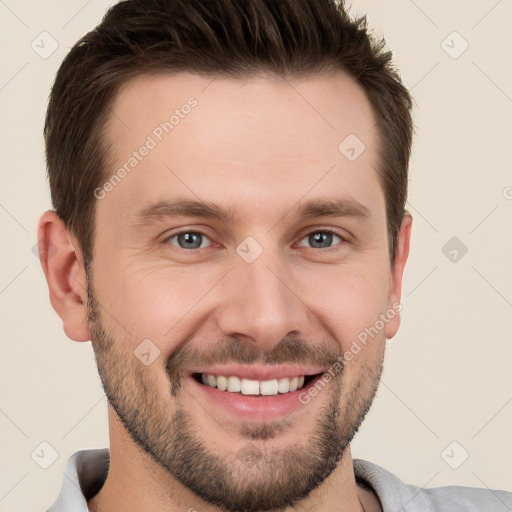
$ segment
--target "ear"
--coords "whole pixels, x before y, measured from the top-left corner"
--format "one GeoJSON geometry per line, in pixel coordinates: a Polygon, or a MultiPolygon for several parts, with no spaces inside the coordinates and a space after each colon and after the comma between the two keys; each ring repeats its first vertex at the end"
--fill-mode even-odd
{"type": "Polygon", "coordinates": [[[400,301],[401,300],[402,282],[403,273],[409,252],[412,221],[412,217],[410,213],[406,211],[401,225],[397,240],[395,258],[392,267],[392,271],[390,279],[390,290],[388,297],[387,311],[393,311],[397,314],[386,324],[386,338],[389,339],[393,337],[398,330],[400,323],[400,312],[402,308],[400,301]]]}
{"type": "Polygon", "coordinates": [[[40,219],[38,229],[38,243],[40,260],[48,285],[51,304],[63,322],[64,333],[71,339],[75,341],[90,341],[90,334],[88,329],[86,304],[87,300],[87,285],[82,256],[78,243],[55,212],[50,210],[44,213],[40,219]]]}

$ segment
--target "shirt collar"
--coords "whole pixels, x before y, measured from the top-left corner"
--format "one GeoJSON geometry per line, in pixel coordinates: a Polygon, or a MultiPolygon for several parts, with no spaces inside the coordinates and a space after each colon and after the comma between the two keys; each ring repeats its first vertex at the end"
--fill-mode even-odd
{"type": "Polygon", "coordinates": [[[77,452],[71,456],[66,465],[63,475],[62,486],[56,502],[47,512],[89,512],[87,501],[99,492],[106,479],[110,462],[109,450],[106,448],[101,449],[83,450],[77,452]]]}

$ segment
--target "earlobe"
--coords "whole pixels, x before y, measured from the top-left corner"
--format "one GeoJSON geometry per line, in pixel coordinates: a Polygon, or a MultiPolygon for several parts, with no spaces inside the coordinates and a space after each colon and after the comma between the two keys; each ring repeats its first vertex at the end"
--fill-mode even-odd
{"type": "Polygon", "coordinates": [[[63,322],[63,327],[66,335],[75,341],[90,341],[90,336],[87,323],[87,312],[86,308],[87,294],[87,285],[82,256],[78,243],[55,212],[50,210],[41,215],[38,228],[38,243],[40,260],[48,285],[51,304],[63,322]]]}
{"type": "Polygon", "coordinates": [[[389,339],[393,337],[398,330],[400,324],[401,298],[403,273],[409,252],[412,223],[412,217],[410,213],[406,212],[402,221],[397,241],[395,259],[393,263],[390,281],[390,291],[388,297],[388,303],[387,305],[390,318],[393,313],[394,315],[386,325],[386,338],[389,339]]]}

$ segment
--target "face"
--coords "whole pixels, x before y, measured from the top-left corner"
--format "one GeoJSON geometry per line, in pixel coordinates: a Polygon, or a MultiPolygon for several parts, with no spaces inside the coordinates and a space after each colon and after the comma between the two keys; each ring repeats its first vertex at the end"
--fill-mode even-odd
{"type": "Polygon", "coordinates": [[[399,279],[389,262],[384,195],[376,172],[378,157],[374,114],[361,88],[346,76],[337,74],[301,80],[205,78],[186,73],[131,80],[118,94],[105,135],[106,148],[112,156],[111,179],[97,193],[93,260],[88,277],[88,321],[101,379],[118,419],[135,442],[171,475],[209,503],[237,511],[276,510],[297,502],[317,487],[336,469],[373,399],[381,371],[386,337],[392,337],[398,327],[399,279]]]}

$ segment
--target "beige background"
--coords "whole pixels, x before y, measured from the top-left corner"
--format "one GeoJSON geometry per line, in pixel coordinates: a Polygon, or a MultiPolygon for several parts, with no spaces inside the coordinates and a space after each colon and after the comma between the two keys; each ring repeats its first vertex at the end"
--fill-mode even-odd
{"type": "MultiPolygon", "coordinates": [[[[399,334],[389,342],[384,374],[376,402],[353,445],[353,455],[382,465],[407,482],[427,487],[451,484],[512,489],[512,345],[511,341],[512,297],[512,175],[510,165],[512,106],[512,2],[508,0],[411,1],[353,0],[354,12],[367,12],[375,34],[385,34],[405,82],[414,95],[417,132],[411,168],[410,209],[414,217],[412,249],[405,274],[403,323],[399,334]],[[467,247],[467,253],[454,263],[441,250],[453,236],[467,247]]],[[[1,349],[0,368],[0,511],[43,511],[55,500],[61,484],[62,471],[69,456],[79,449],[108,446],[106,405],[89,343],[74,343],[65,337],[59,319],[50,306],[46,283],[34,250],[38,217],[51,206],[44,165],[42,127],[48,92],[54,75],[68,48],[99,21],[109,2],[101,0],[38,1],[34,0],[1,0],[0,5],[0,31],[3,51],[0,87],[2,130],[0,219],[2,230],[2,251],[0,271],[1,349]],[[30,456],[44,440],[58,452],[58,458],[44,470],[30,456]],[[30,45],[34,39],[40,53],[51,50],[52,38],[59,43],[55,52],[43,59],[30,45]]]]}

